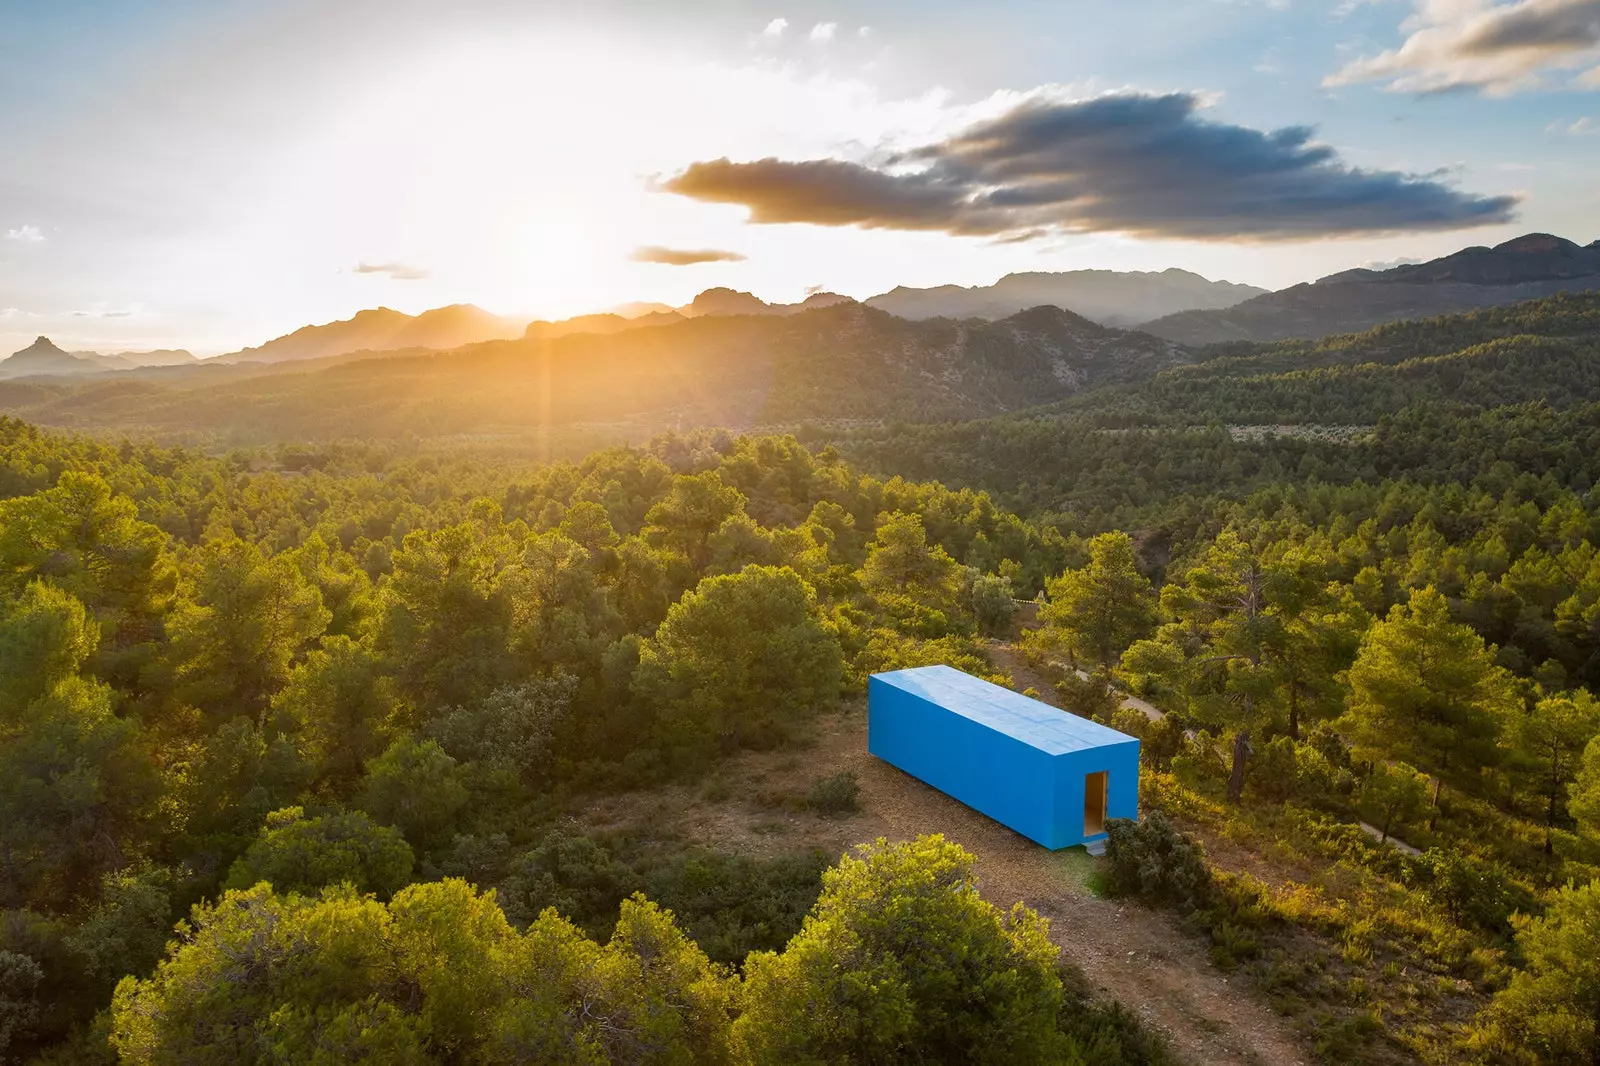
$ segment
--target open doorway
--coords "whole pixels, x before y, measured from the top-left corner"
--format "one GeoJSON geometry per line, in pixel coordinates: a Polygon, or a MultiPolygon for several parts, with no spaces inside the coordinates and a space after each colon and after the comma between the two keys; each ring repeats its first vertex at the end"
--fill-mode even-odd
{"type": "Polygon", "coordinates": [[[1084,836],[1091,837],[1104,832],[1108,800],[1108,772],[1102,771],[1086,775],[1084,809],[1085,813],[1084,836]]]}

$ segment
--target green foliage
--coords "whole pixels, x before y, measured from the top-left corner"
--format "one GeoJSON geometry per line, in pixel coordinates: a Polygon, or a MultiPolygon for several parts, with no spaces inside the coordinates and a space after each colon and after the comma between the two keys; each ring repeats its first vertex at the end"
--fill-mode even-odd
{"type": "Polygon", "coordinates": [[[627,896],[636,877],[627,864],[617,859],[603,843],[591,837],[554,830],[514,862],[499,891],[509,918],[519,926],[528,926],[545,910],[554,909],[597,936],[614,921],[620,901],[627,896]]]}
{"type": "Polygon", "coordinates": [[[1160,811],[1150,811],[1141,820],[1111,819],[1107,820],[1106,890],[1113,895],[1127,896],[1185,911],[1208,907],[1214,899],[1216,890],[1211,872],[1198,845],[1182,833],[1160,811]]]}
{"type": "Polygon", "coordinates": [[[1381,764],[1374,767],[1362,790],[1362,800],[1377,813],[1376,822],[1380,829],[1382,840],[1386,841],[1391,830],[1412,823],[1425,812],[1428,801],[1428,778],[1403,761],[1391,764],[1381,764]]]}
{"type": "Polygon", "coordinates": [[[49,909],[67,906],[98,884],[100,878],[126,861],[121,849],[132,845],[161,788],[135,723],[113,714],[109,686],[74,676],[56,684],[50,692],[29,704],[19,725],[0,729],[0,892],[0,905],[39,905],[49,909]]]}
{"type": "Polygon", "coordinates": [[[1430,586],[1414,592],[1408,605],[1395,605],[1385,620],[1374,625],[1362,642],[1360,654],[1349,672],[1352,696],[1345,727],[1358,747],[1405,757],[1427,772],[1460,778],[1498,760],[1497,737],[1521,707],[1508,673],[1494,663],[1493,652],[1471,628],[1451,621],[1445,598],[1430,586]]]}
{"type": "Polygon", "coordinates": [[[68,679],[76,676],[98,649],[100,627],[90,619],[83,604],[65,592],[42,581],[30,582],[9,612],[0,617],[0,723],[17,719],[28,705],[68,679]]]}
{"type": "Polygon", "coordinates": [[[540,843],[514,860],[497,891],[512,923],[525,928],[546,908],[554,908],[594,936],[606,936],[618,918],[620,903],[639,890],[671,909],[695,941],[718,963],[739,964],[751,950],[778,950],[799,930],[803,918],[816,900],[825,859],[816,853],[763,860],[693,848],[674,847],[667,851],[552,830],[540,843]]]}
{"type": "Polygon", "coordinates": [[[1498,936],[1510,935],[1513,914],[1530,909],[1531,903],[1525,891],[1514,884],[1502,866],[1474,858],[1456,849],[1428,849],[1418,864],[1425,894],[1458,925],[1498,936]]]}
{"type": "Polygon", "coordinates": [[[1563,888],[1543,917],[1518,919],[1516,939],[1526,965],[1496,997],[1486,1014],[1476,1040],[1500,1061],[1531,1064],[1592,1062],[1600,1050],[1600,899],[1600,884],[1563,888]]]}
{"type": "Polygon", "coordinates": [[[434,737],[447,752],[462,762],[475,762],[494,769],[505,770],[537,782],[549,771],[553,760],[553,743],[558,729],[566,722],[578,680],[568,674],[499,688],[472,708],[457,707],[446,710],[429,727],[434,737]]]}
{"type": "Polygon", "coordinates": [[[173,896],[177,880],[172,871],[160,866],[132,867],[103,876],[99,900],[80,925],[68,934],[64,943],[81,959],[84,975],[104,997],[122,976],[147,974],[164,953],[175,919],[173,896]]]}
{"type": "Polygon", "coordinates": [[[1014,591],[1009,578],[993,574],[976,574],[971,578],[969,595],[972,613],[981,634],[993,637],[1004,635],[1010,626],[1015,612],[1014,591]]]}
{"type": "Polygon", "coordinates": [[[1600,732],[1600,704],[1587,691],[1579,690],[1569,694],[1542,699],[1520,718],[1512,734],[1516,755],[1522,764],[1516,768],[1532,782],[1535,792],[1545,800],[1547,830],[1556,825],[1569,789],[1576,777],[1584,749],[1600,732]]]}
{"type": "Polygon", "coordinates": [[[356,804],[379,824],[397,827],[412,845],[423,850],[444,843],[458,814],[470,798],[455,760],[437,743],[403,736],[367,765],[356,804]]]}
{"type": "Polygon", "coordinates": [[[602,948],[550,911],[520,934],[507,923],[490,895],[479,895],[462,881],[451,880],[405,888],[388,904],[334,889],[317,898],[275,895],[267,885],[225,895],[216,906],[197,906],[181,942],[148,980],[126,979],[118,986],[112,1008],[112,1043],[124,1062],[339,1062],[356,1060],[610,1063],[637,1061],[722,1062],[732,993],[726,980],[658,908],[640,899],[626,902],[611,942],[602,948]]]}
{"type": "Polygon", "coordinates": [[[1047,630],[1059,633],[1059,638],[1075,659],[1094,665],[1112,665],[1128,646],[1148,632],[1155,619],[1155,596],[1149,581],[1139,572],[1133,541],[1124,533],[1104,533],[1088,541],[1089,562],[1080,569],[1069,570],[1047,583],[1048,602],[1038,615],[1047,630]]]}
{"type": "Polygon", "coordinates": [[[745,746],[768,747],[788,737],[838,695],[843,668],[837,640],[818,619],[814,591],[790,568],[751,566],[737,574],[707,578],[672,608],[654,638],[643,643],[632,689],[658,706],[664,740],[691,758],[745,746]]]}
{"type": "Polygon", "coordinates": [[[273,700],[273,720],[279,730],[295,738],[300,752],[315,765],[317,777],[340,791],[348,789],[359,776],[366,762],[382,753],[392,740],[397,701],[390,679],[384,675],[381,663],[368,647],[344,635],[329,636],[294,667],[273,700]]]}
{"type": "Polygon", "coordinates": [[[718,471],[709,471],[696,475],[681,475],[675,478],[665,497],[646,515],[647,531],[660,545],[687,558],[696,571],[705,569],[711,558],[711,538],[729,518],[744,511],[746,499],[738,489],[724,483],[718,471]]]}
{"type": "Polygon", "coordinates": [[[1063,995],[1054,967],[1057,950],[1046,938],[1043,922],[1020,905],[1007,915],[979,899],[972,874],[973,856],[938,836],[911,842],[865,846],[860,857],[846,857],[824,877],[823,892],[805,926],[781,954],[759,953],[748,959],[743,1011],[732,1029],[735,1062],[915,1062],[931,1056],[944,1061],[1016,1063],[1053,1061],[1061,1044],[1054,1023],[1063,995]]]}
{"type": "Polygon", "coordinates": [[[307,818],[300,807],[289,807],[269,814],[260,836],[230,869],[225,887],[243,890],[265,880],[281,893],[295,892],[312,896],[324,887],[346,884],[386,900],[410,881],[415,856],[398,829],[377,825],[362,812],[338,812],[307,818]]]}
{"type": "Polygon", "coordinates": [[[314,776],[315,770],[291,741],[282,737],[268,741],[254,722],[241,716],[222,724],[196,747],[172,798],[182,811],[185,850],[203,857],[208,865],[224,854],[230,858],[253,838],[269,811],[293,802],[314,776]]]}
{"type": "Polygon", "coordinates": [[[897,512],[878,515],[877,535],[867,548],[867,557],[861,573],[861,584],[878,598],[902,624],[910,623],[928,637],[943,636],[959,623],[961,568],[939,544],[929,544],[923,516],[911,513],[897,512]]]}
{"type": "Polygon", "coordinates": [[[1269,801],[1282,803],[1296,795],[1299,782],[1299,759],[1296,745],[1292,738],[1281,736],[1275,738],[1259,749],[1252,781],[1252,791],[1269,801]]]}
{"type": "Polygon", "coordinates": [[[832,815],[855,813],[860,809],[860,784],[856,773],[847,770],[827,777],[815,779],[806,796],[806,805],[817,812],[832,815]]]}
{"type": "Polygon", "coordinates": [[[1112,686],[1107,672],[1103,668],[1094,673],[1081,676],[1075,671],[1069,670],[1062,679],[1054,685],[1064,710],[1076,715],[1102,722],[1111,722],[1120,705],[1120,696],[1112,686]]]}
{"type": "Polygon", "coordinates": [[[117,492],[99,475],[81,468],[61,469],[57,480],[34,495],[0,500],[0,586],[12,591],[43,578],[89,607],[113,653],[126,653],[153,637],[148,624],[163,605],[171,585],[161,530],[141,519],[135,501],[117,492]]]}
{"type": "Polygon", "coordinates": [[[167,621],[172,660],[182,698],[214,713],[259,713],[288,678],[292,664],[310,642],[322,634],[331,619],[318,591],[288,556],[267,557],[257,545],[231,538],[202,547],[191,562],[192,598],[184,597],[167,621]]]}
{"type": "Polygon", "coordinates": [[[1600,736],[1589,742],[1584,751],[1581,763],[1570,789],[1570,809],[1579,826],[1591,836],[1600,837],[1600,736]]]}
{"type": "Polygon", "coordinates": [[[31,1028],[38,1016],[37,990],[45,975],[36,961],[26,955],[0,949],[0,1054],[3,1054],[31,1028]]]}

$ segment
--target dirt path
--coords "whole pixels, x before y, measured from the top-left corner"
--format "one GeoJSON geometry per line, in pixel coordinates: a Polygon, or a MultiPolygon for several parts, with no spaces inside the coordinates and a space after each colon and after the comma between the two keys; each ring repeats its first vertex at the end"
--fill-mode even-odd
{"type": "Polygon", "coordinates": [[[1210,963],[1196,941],[1179,930],[1166,915],[1135,905],[1100,899],[1089,892],[1084,882],[1095,861],[1076,849],[1061,853],[1050,852],[862,751],[856,759],[846,749],[865,742],[861,735],[840,734],[826,743],[862,780],[863,828],[875,823],[874,834],[899,839],[939,831],[977,855],[980,893],[1001,907],[1020,900],[1051,920],[1051,937],[1092,981],[1165,1034],[1182,1060],[1201,1066],[1226,1063],[1295,1064],[1311,1061],[1284,1020],[1258,1001],[1242,979],[1233,983],[1210,963]]]}
{"type": "Polygon", "coordinates": [[[1410,856],[1415,857],[1422,855],[1422,851],[1390,834],[1386,839],[1381,829],[1368,823],[1360,822],[1358,824],[1362,831],[1379,843],[1384,843],[1410,856]]]}
{"type": "Polygon", "coordinates": [[[1051,920],[1051,937],[1100,989],[1131,1009],[1168,1038],[1177,1056],[1195,1066],[1242,1064],[1289,1066],[1312,1061],[1283,1019],[1258,1000],[1243,978],[1231,980],[1211,964],[1200,944],[1159,911],[1097,898],[1085,884],[1095,861],[1078,849],[1052,853],[866,753],[864,709],[857,707],[827,721],[815,747],[801,752],[744,755],[730,762],[725,771],[726,798],[707,800],[705,791],[675,789],[619,798],[597,805],[590,815],[596,825],[657,822],[713,847],[761,856],[813,846],[838,855],[860,842],[941,833],[976,854],[980,894],[1004,908],[1020,900],[1051,920]],[[832,820],[802,811],[762,805],[762,796],[801,794],[813,779],[845,770],[855,771],[862,785],[860,814],[832,820]]]}

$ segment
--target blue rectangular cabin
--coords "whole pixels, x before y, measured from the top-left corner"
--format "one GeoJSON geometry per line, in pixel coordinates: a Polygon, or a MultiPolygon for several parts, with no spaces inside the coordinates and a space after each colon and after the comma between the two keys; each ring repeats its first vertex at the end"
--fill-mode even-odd
{"type": "Polygon", "coordinates": [[[1052,850],[1104,839],[1106,818],[1137,818],[1139,740],[947,666],[930,666],[876,674],[869,679],[868,752],[1052,850]]]}

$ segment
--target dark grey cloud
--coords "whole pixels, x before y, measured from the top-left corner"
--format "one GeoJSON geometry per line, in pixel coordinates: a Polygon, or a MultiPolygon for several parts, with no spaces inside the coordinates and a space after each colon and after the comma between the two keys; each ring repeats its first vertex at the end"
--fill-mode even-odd
{"type": "Polygon", "coordinates": [[[1372,81],[1386,82],[1391,90],[1422,93],[1475,88],[1497,95],[1552,85],[1600,88],[1600,0],[1515,0],[1490,6],[1454,3],[1420,3],[1417,15],[1407,23],[1409,34],[1400,47],[1354,61],[1324,80],[1332,86],[1372,81]],[[1573,81],[1549,79],[1560,72],[1579,72],[1573,81]]]}
{"type": "Polygon", "coordinates": [[[646,263],[676,266],[683,266],[717,262],[738,262],[746,260],[746,256],[737,252],[718,249],[677,249],[661,246],[643,246],[634,250],[630,257],[632,261],[646,263]]]}
{"type": "Polygon", "coordinates": [[[429,275],[427,271],[401,262],[369,263],[362,261],[353,269],[356,274],[369,274],[384,275],[393,280],[425,280],[429,275]]]}
{"type": "Polygon", "coordinates": [[[1489,55],[1501,52],[1525,50],[1542,50],[1560,52],[1583,50],[1600,44],[1600,0],[1526,0],[1495,10],[1464,32],[1458,47],[1464,54],[1489,55]]]}
{"type": "Polygon", "coordinates": [[[874,166],[834,159],[696,162],[661,184],[662,189],[701,201],[745,205],[751,221],[934,231],[1015,240],[1059,232],[1117,231],[1151,237],[1272,240],[1355,234],[1456,229],[1511,220],[1515,198],[1467,194],[1433,177],[1351,167],[1330,147],[1314,144],[1311,128],[1299,126],[1267,131],[1205,120],[1196,95],[1122,94],[1081,101],[1033,99],[998,117],[975,124],[942,142],[895,155],[874,166]]]}

